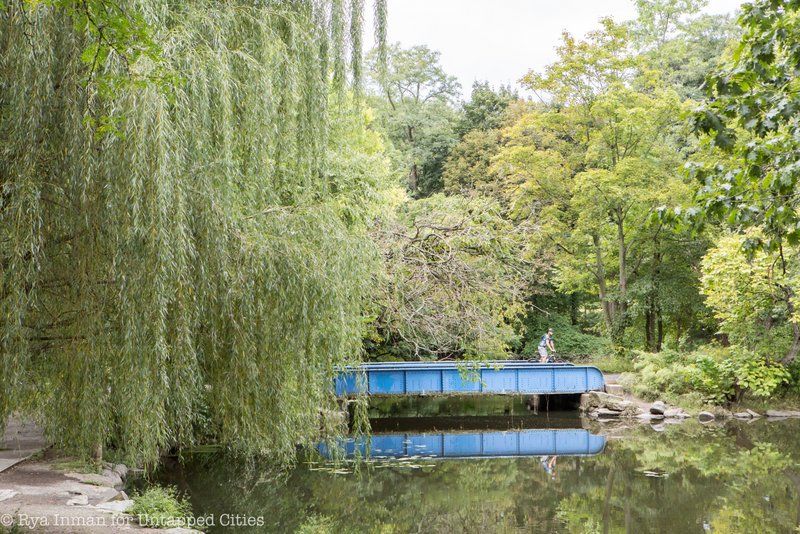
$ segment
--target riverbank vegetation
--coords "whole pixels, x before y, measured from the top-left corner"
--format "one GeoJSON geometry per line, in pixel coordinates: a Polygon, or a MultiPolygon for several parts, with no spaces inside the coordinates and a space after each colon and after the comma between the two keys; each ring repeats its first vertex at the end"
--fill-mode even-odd
{"type": "Polygon", "coordinates": [[[702,0],[637,0],[636,20],[603,19],[583,38],[564,33],[554,62],[542,71],[521,72],[520,90],[476,83],[464,101],[457,81],[442,68],[436,50],[386,43],[386,1],[256,2],[93,2],[8,0],[0,4],[0,328],[0,417],[15,411],[38,419],[56,445],[88,455],[112,446],[128,461],[154,463],[164,450],[212,440],[232,450],[291,462],[297,444],[310,444],[320,435],[320,411],[336,406],[329,383],[337,366],[362,359],[535,358],[540,336],[553,326],[559,358],[633,371],[632,388],[643,395],[695,395],[702,402],[724,403],[748,397],[772,398],[797,388],[800,327],[796,293],[799,243],[796,51],[798,3],[761,0],[743,6],[740,18],[702,15],[702,0]],[[376,50],[362,52],[364,9],[376,9],[376,50]]]}

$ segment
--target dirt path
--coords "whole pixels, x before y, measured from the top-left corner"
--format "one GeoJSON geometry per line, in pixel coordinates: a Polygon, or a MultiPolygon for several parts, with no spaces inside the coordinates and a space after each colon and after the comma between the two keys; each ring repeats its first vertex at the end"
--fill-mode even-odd
{"type": "Polygon", "coordinates": [[[624,390],[620,384],[619,386],[619,379],[622,373],[604,373],[604,377],[608,392],[622,397],[626,400],[631,402],[636,406],[644,413],[649,413],[649,410],[652,403],[646,401],[640,398],[635,396],[631,393],[624,390]]]}
{"type": "Polygon", "coordinates": [[[0,473],[12,467],[18,463],[43,450],[47,446],[41,431],[34,423],[23,423],[13,418],[9,418],[5,425],[5,430],[0,438],[0,473]]]}
{"type": "Polygon", "coordinates": [[[0,524],[7,528],[13,525],[23,531],[102,534],[138,530],[144,530],[128,516],[99,508],[100,504],[117,497],[119,493],[113,486],[119,479],[98,474],[87,475],[76,473],[63,473],[49,459],[24,461],[0,473],[0,524]]]}
{"type": "MultiPolygon", "coordinates": [[[[6,422],[0,443],[0,532],[14,531],[54,532],[72,534],[109,534],[120,532],[146,530],[137,524],[133,517],[104,508],[115,508],[126,496],[120,491],[123,482],[119,473],[111,469],[91,474],[63,471],[63,457],[58,464],[47,450],[47,445],[40,430],[33,423],[23,423],[13,418],[6,422]]],[[[153,532],[181,532],[177,529],[167,530],[149,530],[153,532]]]]}

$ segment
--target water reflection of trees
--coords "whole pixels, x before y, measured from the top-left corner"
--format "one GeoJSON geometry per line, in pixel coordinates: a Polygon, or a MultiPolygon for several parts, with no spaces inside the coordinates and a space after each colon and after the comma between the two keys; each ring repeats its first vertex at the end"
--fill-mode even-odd
{"type": "Polygon", "coordinates": [[[303,466],[283,476],[216,457],[197,457],[184,469],[171,470],[167,479],[190,490],[196,513],[233,513],[265,516],[268,525],[275,531],[354,532],[501,532],[521,528],[527,531],[616,532],[699,532],[709,528],[716,532],[792,532],[800,519],[800,477],[794,469],[800,452],[796,422],[729,426],[711,429],[692,422],[657,433],[648,428],[632,429],[624,439],[611,441],[603,454],[591,458],[559,457],[554,481],[544,470],[538,458],[514,458],[442,461],[414,460],[403,466],[363,466],[352,474],[339,474],[303,466]]]}

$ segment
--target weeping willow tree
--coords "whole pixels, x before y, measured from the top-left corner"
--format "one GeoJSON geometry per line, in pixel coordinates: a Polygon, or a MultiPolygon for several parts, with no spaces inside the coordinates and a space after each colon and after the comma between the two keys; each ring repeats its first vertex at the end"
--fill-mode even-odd
{"type": "MultiPolygon", "coordinates": [[[[57,445],[85,453],[112,445],[133,461],[152,463],[165,448],[190,444],[201,431],[234,450],[291,461],[297,443],[306,443],[320,433],[319,409],[333,404],[329,385],[335,366],[359,357],[363,299],[374,255],[360,225],[340,213],[371,185],[355,172],[347,189],[332,184],[327,157],[339,144],[330,122],[333,109],[349,99],[328,97],[348,93],[360,77],[362,1],[216,0],[43,1],[5,0],[0,10],[0,417],[15,411],[36,417],[57,445]]],[[[377,1],[378,36],[385,36],[385,1],[377,1]]]]}

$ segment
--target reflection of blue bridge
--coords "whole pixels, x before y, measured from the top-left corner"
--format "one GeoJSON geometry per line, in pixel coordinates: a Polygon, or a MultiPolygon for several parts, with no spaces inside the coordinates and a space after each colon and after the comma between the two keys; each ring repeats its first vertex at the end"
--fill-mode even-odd
{"type": "MultiPolygon", "coordinates": [[[[523,430],[458,433],[409,434],[380,434],[372,436],[369,455],[374,458],[398,458],[415,456],[453,458],[567,455],[594,455],[603,451],[605,444],[605,437],[592,434],[583,429],[525,429],[523,430]]],[[[367,438],[344,440],[344,452],[345,457],[367,456],[367,438]]],[[[319,444],[318,449],[325,457],[332,457],[331,451],[325,444],[319,444]]]]}
{"type": "Polygon", "coordinates": [[[604,377],[596,367],[567,364],[543,364],[527,361],[509,360],[504,361],[470,362],[404,362],[370,363],[344,369],[335,379],[335,387],[337,396],[348,396],[363,393],[370,395],[479,394],[575,394],[604,389],[604,377]]]}

